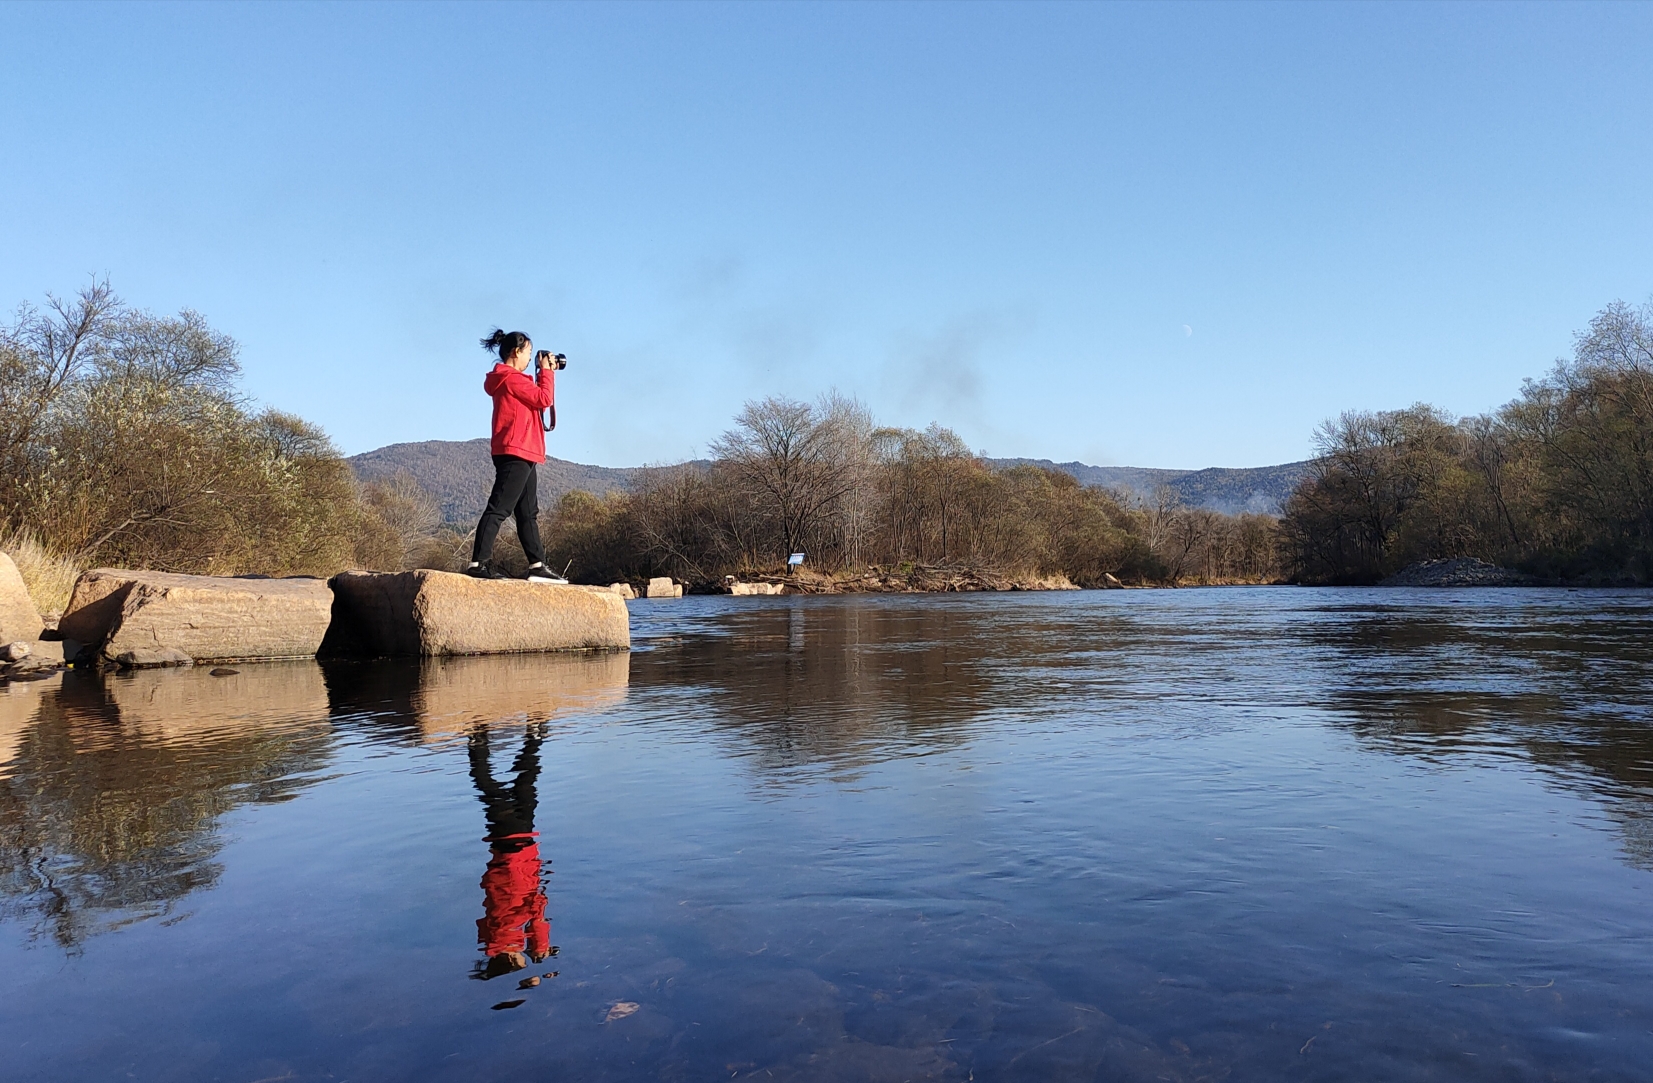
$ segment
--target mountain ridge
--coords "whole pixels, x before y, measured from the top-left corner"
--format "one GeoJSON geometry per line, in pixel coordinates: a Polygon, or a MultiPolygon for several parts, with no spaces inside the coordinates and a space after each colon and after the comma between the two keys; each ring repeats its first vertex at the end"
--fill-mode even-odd
{"type": "MultiPolygon", "coordinates": [[[[1278,514],[1280,506],[1305,473],[1307,461],[1252,468],[1215,467],[1193,470],[1090,465],[1078,462],[1058,463],[1047,459],[1003,458],[984,460],[996,469],[1029,464],[1067,472],[1085,485],[1098,485],[1148,500],[1163,484],[1181,504],[1232,514],[1243,512],[1278,514]]],[[[445,521],[466,524],[479,517],[494,477],[487,438],[463,441],[436,440],[393,444],[346,458],[357,478],[364,483],[387,480],[403,472],[409,475],[434,497],[445,521]]],[[[592,492],[631,491],[654,467],[604,467],[548,457],[538,470],[540,506],[549,507],[567,492],[581,489],[592,492]]],[[[709,460],[692,460],[688,465],[709,467],[709,460]]]]}

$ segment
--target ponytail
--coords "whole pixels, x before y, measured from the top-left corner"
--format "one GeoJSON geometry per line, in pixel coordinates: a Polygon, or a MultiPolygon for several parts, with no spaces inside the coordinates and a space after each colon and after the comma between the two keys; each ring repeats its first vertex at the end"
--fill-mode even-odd
{"type": "Polygon", "coordinates": [[[513,356],[530,337],[521,331],[506,332],[496,327],[490,334],[479,341],[484,350],[496,352],[502,361],[513,356]]]}

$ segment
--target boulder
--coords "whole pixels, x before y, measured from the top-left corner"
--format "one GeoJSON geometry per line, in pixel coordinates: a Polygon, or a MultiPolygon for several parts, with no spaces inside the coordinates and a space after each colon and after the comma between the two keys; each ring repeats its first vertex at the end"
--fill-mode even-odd
{"type": "Polygon", "coordinates": [[[0,552],[0,642],[31,641],[38,639],[43,627],[43,621],[14,562],[9,555],[0,552]]]}
{"type": "Polygon", "coordinates": [[[645,598],[681,598],[683,594],[683,586],[675,583],[670,577],[656,577],[650,579],[647,585],[645,593],[645,598]]]}
{"type": "Polygon", "coordinates": [[[784,584],[778,583],[756,583],[734,582],[727,585],[732,596],[759,596],[780,595],[784,594],[785,588],[784,584]]]}
{"type": "Polygon", "coordinates": [[[333,598],[325,582],[311,578],[276,579],[215,577],[97,568],[80,576],[59,626],[68,658],[94,658],[131,667],[314,656],[327,630],[333,598]]]}
{"type": "Polygon", "coordinates": [[[23,642],[19,641],[0,647],[0,685],[13,680],[33,680],[65,666],[61,642],[47,641],[23,642]]]}
{"type": "Polygon", "coordinates": [[[630,649],[629,620],[624,601],[610,591],[516,580],[488,580],[442,571],[419,570],[399,573],[345,572],[328,581],[333,591],[333,619],[321,651],[324,656],[355,657],[461,655],[591,649],[630,649]]]}

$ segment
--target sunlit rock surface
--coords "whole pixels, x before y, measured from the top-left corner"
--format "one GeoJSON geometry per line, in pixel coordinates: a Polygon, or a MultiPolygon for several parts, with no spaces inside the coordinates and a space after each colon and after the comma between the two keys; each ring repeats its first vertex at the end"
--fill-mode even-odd
{"type": "Polygon", "coordinates": [[[676,584],[670,577],[657,577],[650,579],[646,587],[645,598],[681,598],[683,594],[683,588],[680,584],[676,584]]]}
{"type": "Polygon", "coordinates": [[[629,619],[623,599],[611,592],[517,580],[485,580],[454,573],[423,570],[399,573],[345,572],[329,581],[334,593],[333,623],[321,652],[330,657],[429,656],[593,649],[630,649],[629,619]]]}
{"type": "Polygon", "coordinates": [[[743,582],[735,582],[728,585],[730,594],[736,596],[763,596],[784,594],[784,584],[760,582],[753,583],[743,582]]]}
{"type": "Polygon", "coordinates": [[[311,578],[275,579],[214,577],[115,569],[95,569],[80,576],[59,627],[61,635],[104,660],[136,665],[313,657],[328,629],[333,599],[326,582],[311,578]]]}
{"type": "Polygon", "coordinates": [[[4,553],[0,553],[0,643],[37,640],[41,633],[43,622],[12,559],[4,553]]]}

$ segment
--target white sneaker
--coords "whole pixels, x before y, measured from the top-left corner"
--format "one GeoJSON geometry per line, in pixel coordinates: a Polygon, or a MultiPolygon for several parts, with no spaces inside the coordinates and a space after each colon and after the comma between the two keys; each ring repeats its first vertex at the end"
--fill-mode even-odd
{"type": "Polygon", "coordinates": [[[528,581],[556,585],[568,585],[568,580],[553,574],[548,569],[541,565],[529,569],[525,576],[528,581]]]}

